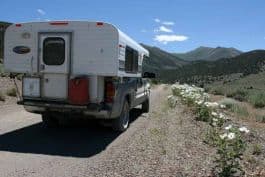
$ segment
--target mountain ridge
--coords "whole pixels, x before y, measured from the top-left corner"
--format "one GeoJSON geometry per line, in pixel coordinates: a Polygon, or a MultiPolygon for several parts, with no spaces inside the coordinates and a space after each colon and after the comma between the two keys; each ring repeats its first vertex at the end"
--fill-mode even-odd
{"type": "Polygon", "coordinates": [[[145,44],[140,44],[149,51],[149,59],[145,59],[143,62],[143,70],[145,71],[154,72],[157,74],[158,74],[160,70],[169,70],[178,68],[189,63],[189,62],[186,61],[180,58],[173,55],[172,53],[168,52],[165,51],[157,47],[153,46],[149,46],[145,44]]]}
{"type": "Polygon", "coordinates": [[[221,58],[229,58],[237,56],[243,53],[243,52],[235,48],[231,47],[229,48],[225,47],[221,47],[219,46],[215,48],[209,47],[201,46],[193,50],[189,51],[185,53],[174,53],[172,54],[178,57],[187,61],[195,61],[200,60],[211,61],[215,61],[221,58]]]}

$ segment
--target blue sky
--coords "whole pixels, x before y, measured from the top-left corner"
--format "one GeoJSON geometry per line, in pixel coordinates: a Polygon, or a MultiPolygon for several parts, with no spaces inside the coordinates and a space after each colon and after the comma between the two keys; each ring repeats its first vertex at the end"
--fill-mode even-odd
{"type": "Polygon", "coordinates": [[[234,47],[244,51],[256,49],[264,49],[265,35],[265,0],[126,0],[97,0],[93,1],[89,0],[1,0],[1,10],[0,21],[19,22],[34,21],[57,20],[71,19],[76,20],[85,20],[106,21],[114,24],[127,34],[137,41],[150,45],[154,45],[168,51],[175,52],[183,52],[188,51],[200,46],[218,47],[216,46],[234,47]]]}

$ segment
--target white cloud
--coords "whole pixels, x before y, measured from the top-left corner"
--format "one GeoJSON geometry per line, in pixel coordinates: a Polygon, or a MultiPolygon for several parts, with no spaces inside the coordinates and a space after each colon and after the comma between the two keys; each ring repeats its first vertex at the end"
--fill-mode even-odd
{"type": "Polygon", "coordinates": [[[41,15],[45,15],[47,13],[45,11],[41,9],[37,9],[37,12],[41,15]]]}
{"type": "Polygon", "coordinates": [[[142,29],[141,31],[142,33],[146,33],[148,31],[146,29],[142,29]]]}
{"type": "Polygon", "coordinates": [[[154,30],[154,32],[161,32],[172,33],[173,31],[173,30],[164,26],[160,26],[159,28],[154,30]]]}
{"type": "Polygon", "coordinates": [[[155,22],[160,23],[161,22],[160,19],[156,18],[154,20],[155,22]]]}
{"type": "Polygon", "coordinates": [[[165,21],[161,23],[164,25],[173,26],[175,23],[171,21],[165,21]]]}
{"type": "Polygon", "coordinates": [[[167,44],[169,42],[179,42],[184,41],[188,39],[188,37],[183,35],[156,35],[154,39],[156,41],[160,42],[164,44],[167,44]]]}

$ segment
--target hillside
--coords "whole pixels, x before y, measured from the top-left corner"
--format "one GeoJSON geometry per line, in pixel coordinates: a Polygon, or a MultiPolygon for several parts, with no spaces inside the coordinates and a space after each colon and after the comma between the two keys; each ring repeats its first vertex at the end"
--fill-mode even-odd
{"type": "Polygon", "coordinates": [[[265,104],[265,94],[264,89],[265,91],[265,71],[262,72],[257,73],[259,74],[251,74],[245,77],[240,76],[238,77],[234,77],[231,75],[227,76],[229,77],[224,77],[223,80],[214,82],[209,84],[205,84],[205,88],[211,93],[217,94],[220,95],[225,95],[231,97],[232,97],[240,101],[247,101],[251,103],[255,106],[255,102],[257,97],[258,97],[263,100],[263,104],[257,105],[264,108],[265,104]]]}
{"type": "Polygon", "coordinates": [[[220,59],[216,61],[195,61],[188,65],[186,65],[178,69],[175,74],[177,79],[182,81],[185,82],[197,82],[196,80],[206,79],[206,80],[210,78],[208,76],[212,77],[216,77],[225,75],[229,75],[235,73],[241,73],[244,75],[243,76],[251,74],[259,73],[262,69],[265,64],[265,50],[255,50],[253,51],[247,52],[235,57],[229,58],[220,59]]]}
{"type": "Polygon", "coordinates": [[[174,55],[187,61],[195,61],[200,60],[213,61],[217,60],[221,58],[229,58],[234,57],[241,54],[242,52],[234,48],[216,47],[217,48],[203,47],[198,47],[200,48],[196,48],[196,49],[186,53],[178,53],[174,54],[174,55]]]}
{"type": "Polygon", "coordinates": [[[4,32],[6,28],[11,24],[6,22],[1,22],[0,20],[0,63],[2,63],[2,60],[1,59],[3,58],[3,54],[4,42],[4,32]]]}
{"type": "Polygon", "coordinates": [[[148,71],[155,72],[159,77],[163,71],[173,70],[189,63],[189,62],[183,60],[177,57],[172,54],[162,50],[156,47],[152,47],[144,44],[140,44],[149,51],[150,55],[149,59],[144,60],[143,66],[143,70],[146,71],[148,71]]]}

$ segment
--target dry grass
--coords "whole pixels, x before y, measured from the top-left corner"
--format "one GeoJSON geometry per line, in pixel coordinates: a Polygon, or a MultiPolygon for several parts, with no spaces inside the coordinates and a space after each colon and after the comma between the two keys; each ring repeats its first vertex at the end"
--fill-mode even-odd
{"type": "Polygon", "coordinates": [[[237,118],[238,119],[244,120],[252,122],[261,122],[259,123],[265,122],[265,109],[258,109],[254,107],[254,106],[247,102],[243,102],[237,101],[231,98],[227,98],[223,96],[221,96],[211,95],[211,100],[225,104],[229,110],[230,115],[237,118]]]}

